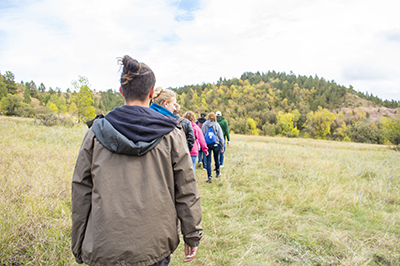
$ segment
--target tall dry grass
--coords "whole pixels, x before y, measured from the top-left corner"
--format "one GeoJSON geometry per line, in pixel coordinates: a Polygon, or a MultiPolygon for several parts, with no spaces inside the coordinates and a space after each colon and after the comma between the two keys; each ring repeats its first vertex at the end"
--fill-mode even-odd
{"type": "Polygon", "coordinates": [[[400,193],[400,154],[390,150],[384,146],[301,139],[274,138],[250,136],[233,136],[232,145],[227,149],[222,178],[213,180],[212,185],[204,183],[206,174],[198,175],[203,204],[205,236],[202,242],[201,258],[193,265],[367,265],[400,265],[400,193]]]}
{"type": "MultiPolygon", "coordinates": [[[[300,139],[275,138],[233,135],[231,145],[227,149],[221,178],[214,178],[212,184],[205,183],[206,172],[197,168],[197,176],[202,199],[204,235],[197,258],[189,265],[396,265],[400,265],[400,193],[400,153],[391,150],[384,146],[300,139]]],[[[28,119],[0,117],[0,265],[76,265],[70,250],[71,205],[70,200],[71,178],[78,150],[86,130],[85,126],[69,128],[40,126],[28,119]]],[[[171,265],[183,265],[183,245],[172,256],[171,265]]]]}
{"type": "Polygon", "coordinates": [[[0,264],[11,265],[71,265],[74,261],[70,254],[70,233],[71,221],[70,200],[71,178],[79,147],[86,129],[82,127],[67,128],[63,127],[46,127],[35,124],[33,120],[17,118],[0,117],[0,220],[0,264]]]}

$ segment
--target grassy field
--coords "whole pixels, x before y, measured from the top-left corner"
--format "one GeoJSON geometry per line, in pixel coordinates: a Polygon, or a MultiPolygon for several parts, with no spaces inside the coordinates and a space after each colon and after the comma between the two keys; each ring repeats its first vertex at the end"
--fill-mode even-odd
{"type": "MultiPolygon", "coordinates": [[[[295,139],[232,135],[231,145],[227,149],[225,163],[221,178],[214,178],[212,184],[206,183],[206,172],[198,168],[197,175],[202,200],[204,236],[196,259],[187,265],[400,265],[400,153],[392,151],[385,146],[301,139],[295,139]]],[[[83,125],[71,128],[41,126],[28,119],[0,117],[0,265],[76,265],[70,249],[71,208],[70,197],[72,173],[80,145],[87,128],[83,125]]],[[[172,256],[171,265],[183,265],[183,244],[172,256]]]]}

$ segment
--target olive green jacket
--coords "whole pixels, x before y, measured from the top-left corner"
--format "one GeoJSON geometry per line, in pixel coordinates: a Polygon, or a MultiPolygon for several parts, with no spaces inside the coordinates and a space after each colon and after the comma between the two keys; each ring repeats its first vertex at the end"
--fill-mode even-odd
{"type": "Polygon", "coordinates": [[[179,221],[184,240],[189,246],[197,247],[202,236],[200,197],[189,152],[183,135],[178,128],[173,130],[153,143],[134,143],[122,135],[115,133],[105,119],[101,121],[88,130],[81,146],[77,160],[72,183],[72,250],[77,262],[92,265],[151,265],[170,255],[179,245],[179,221]],[[126,151],[132,151],[129,156],[126,151]],[[115,136],[110,138],[110,134],[115,136]]]}

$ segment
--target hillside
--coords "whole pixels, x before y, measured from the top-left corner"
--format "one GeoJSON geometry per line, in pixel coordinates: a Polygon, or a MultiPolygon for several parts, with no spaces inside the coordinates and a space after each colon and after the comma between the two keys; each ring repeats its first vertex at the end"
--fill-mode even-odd
{"type": "MultiPolygon", "coordinates": [[[[315,138],[383,144],[397,144],[400,140],[399,101],[382,100],[376,96],[358,92],[351,86],[347,87],[317,76],[303,76],[270,71],[266,73],[256,73],[246,72],[238,79],[221,79],[213,83],[172,88],[177,94],[177,102],[181,104],[182,114],[186,111],[192,111],[198,116],[203,112],[221,111],[228,123],[232,133],[257,135],[315,138]]],[[[88,79],[83,77],[73,82],[74,91],[61,92],[60,88],[46,88],[43,83],[38,86],[32,81],[28,82],[15,83],[12,73],[7,72],[5,76],[0,76],[0,114],[11,116],[34,117],[39,118],[47,125],[61,124],[69,125],[90,120],[98,114],[105,114],[124,103],[122,96],[116,91],[111,90],[96,92],[92,91],[88,79]]]]}
{"type": "Polygon", "coordinates": [[[369,114],[370,120],[376,121],[382,119],[382,117],[397,117],[400,113],[400,107],[394,108],[389,108],[385,106],[376,104],[369,100],[364,99],[355,94],[347,93],[346,96],[347,101],[347,105],[343,102],[343,107],[336,109],[331,110],[335,112],[337,111],[342,112],[351,112],[358,108],[369,114]]]}
{"type": "Polygon", "coordinates": [[[308,76],[295,76],[294,74],[278,73],[274,72],[264,73],[244,73],[240,79],[220,79],[217,83],[187,86],[172,89],[178,93],[177,101],[181,104],[183,112],[190,110],[196,113],[221,111],[230,126],[230,130],[235,133],[244,134],[295,137],[307,137],[345,141],[365,142],[382,144],[397,143],[400,138],[399,101],[383,101],[375,96],[355,91],[351,86],[347,88],[332,81],[328,81],[323,78],[308,76]],[[388,129],[391,133],[387,133],[388,129]]]}

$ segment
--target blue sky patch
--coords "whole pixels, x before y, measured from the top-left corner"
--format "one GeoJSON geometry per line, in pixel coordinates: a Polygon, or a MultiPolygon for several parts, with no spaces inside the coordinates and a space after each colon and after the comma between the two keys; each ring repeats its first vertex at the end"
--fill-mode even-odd
{"type": "Polygon", "coordinates": [[[393,42],[400,43],[400,30],[392,30],[390,31],[386,31],[384,37],[385,35],[386,40],[393,42]]]}
{"type": "Polygon", "coordinates": [[[175,43],[180,40],[179,39],[178,35],[174,34],[170,34],[172,35],[165,36],[162,38],[162,42],[169,43],[175,43]]]}
{"type": "Polygon", "coordinates": [[[175,1],[175,6],[177,9],[177,13],[175,16],[175,20],[180,21],[190,21],[194,19],[194,12],[200,9],[200,0],[181,0],[176,2],[175,1]]]}
{"type": "Polygon", "coordinates": [[[13,8],[11,7],[15,7],[18,5],[14,2],[16,1],[5,0],[1,0],[0,3],[0,10],[2,9],[13,8]]]}

